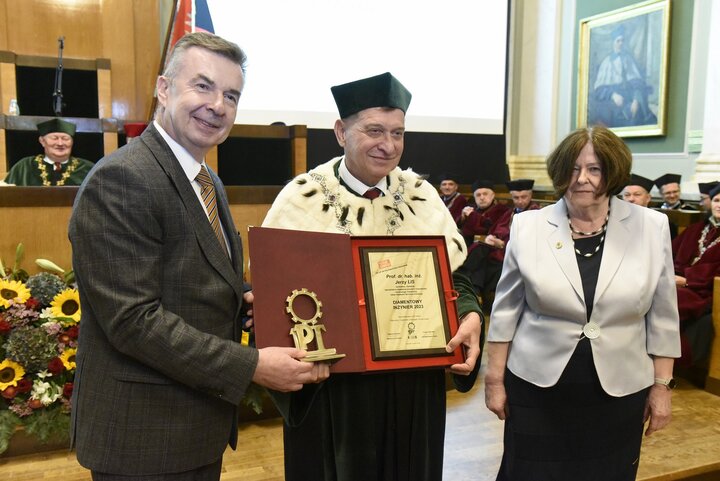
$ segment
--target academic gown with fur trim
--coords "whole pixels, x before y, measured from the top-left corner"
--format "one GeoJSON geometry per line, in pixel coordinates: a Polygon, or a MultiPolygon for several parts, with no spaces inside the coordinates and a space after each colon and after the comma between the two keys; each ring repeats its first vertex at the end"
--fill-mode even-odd
{"type": "MultiPolygon", "coordinates": [[[[319,386],[309,385],[294,394],[272,394],[286,420],[284,431],[285,451],[285,475],[287,481],[438,481],[442,479],[446,401],[444,371],[439,369],[367,374],[335,374],[319,386]]],[[[355,235],[445,235],[452,268],[456,269],[465,259],[465,245],[450,214],[432,186],[409,170],[394,169],[388,176],[389,194],[371,201],[356,195],[340,184],[337,173],[340,157],[296,178],[284,188],[269,211],[262,226],[302,230],[345,233],[355,235]]],[[[454,275],[454,287],[461,295],[458,304],[459,315],[481,310],[467,278],[454,275]]],[[[469,390],[477,374],[477,368],[471,377],[453,376],[458,390],[469,390]]]]}

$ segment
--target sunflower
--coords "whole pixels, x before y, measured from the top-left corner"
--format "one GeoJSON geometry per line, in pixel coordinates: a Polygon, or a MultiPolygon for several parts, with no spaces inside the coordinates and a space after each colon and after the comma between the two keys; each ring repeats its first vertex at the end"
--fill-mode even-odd
{"type": "Polygon", "coordinates": [[[31,294],[28,288],[23,283],[16,281],[0,279],[0,307],[9,308],[11,304],[11,301],[15,303],[21,304],[28,300],[31,294]]]}
{"type": "Polygon", "coordinates": [[[0,391],[4,390],[11,386],[16,387],[18,383],[23,377],[25,373],[23,366],[9,359],[5,359],[0,365],[0,391]]]}
{"type": "Polygon", "coordinates": [[[67,370],[71,370],[76,368],[75,355],[76,357],[76,348],[69,348],[64,351],[59,357],[63,364],[67,370]]]}
{"type": "Polygon", "coordinates": [[[53,316],[57,318],[63,318],[70,319],[76,323],[80,321],[81,313],[79,295],[76,289],[66,289],[55,296],[50,306],[53,316]]]}

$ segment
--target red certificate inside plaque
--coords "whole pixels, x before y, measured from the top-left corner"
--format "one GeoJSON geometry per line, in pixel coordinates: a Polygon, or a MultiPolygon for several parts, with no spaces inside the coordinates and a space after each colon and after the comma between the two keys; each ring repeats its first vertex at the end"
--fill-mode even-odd
{"type": "MultiPolygon", "coordinates": [[[[277,346],[293,346],[293,338],[299,332],[311,333],[305,338],[317,342],[317,332],[323,348],[330,348],[346,356],[333,362],[331,372],[357,372],[442,367],[463,362],[462,349],[447,354],[444,347],[458,329],[456,301],[444,236],[398,236],[352,237],[348,235],[297,231],[267,228],[251,228],[249,233],[250,263],[252,275],[256,343],[258,347],[277,346]],[[306,324],[298,330],[298,318],[306,324]]],[[[310,342],[308,352],[318,347],[310,342]]]]}

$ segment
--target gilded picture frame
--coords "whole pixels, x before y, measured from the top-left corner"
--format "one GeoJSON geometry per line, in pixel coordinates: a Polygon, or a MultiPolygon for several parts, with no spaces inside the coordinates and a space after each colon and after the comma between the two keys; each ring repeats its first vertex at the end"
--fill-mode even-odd
{"type": "Polygon", "coordinates": [[[608,127],[621,137],[661,136],[666,134],[667,102],[667,79],[669,51],[670,16],[671,0],[651,0],[579,20],[579,56],[577,90],[577,112],[576,123],[578,127],[600,125],[608,127]]]}

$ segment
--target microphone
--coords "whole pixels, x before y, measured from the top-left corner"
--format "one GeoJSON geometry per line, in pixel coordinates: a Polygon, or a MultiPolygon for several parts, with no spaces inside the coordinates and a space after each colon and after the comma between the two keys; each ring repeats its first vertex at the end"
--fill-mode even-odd
{"type": "Polygon", "coordinates": [[[63,101],[62,84],[62,77],[63,67],[62,58],[64,46],[64,35],[58,38],[58,63],[56,71],[53,94],[53,110],[56,116],[62,116],[63,101]]]}

